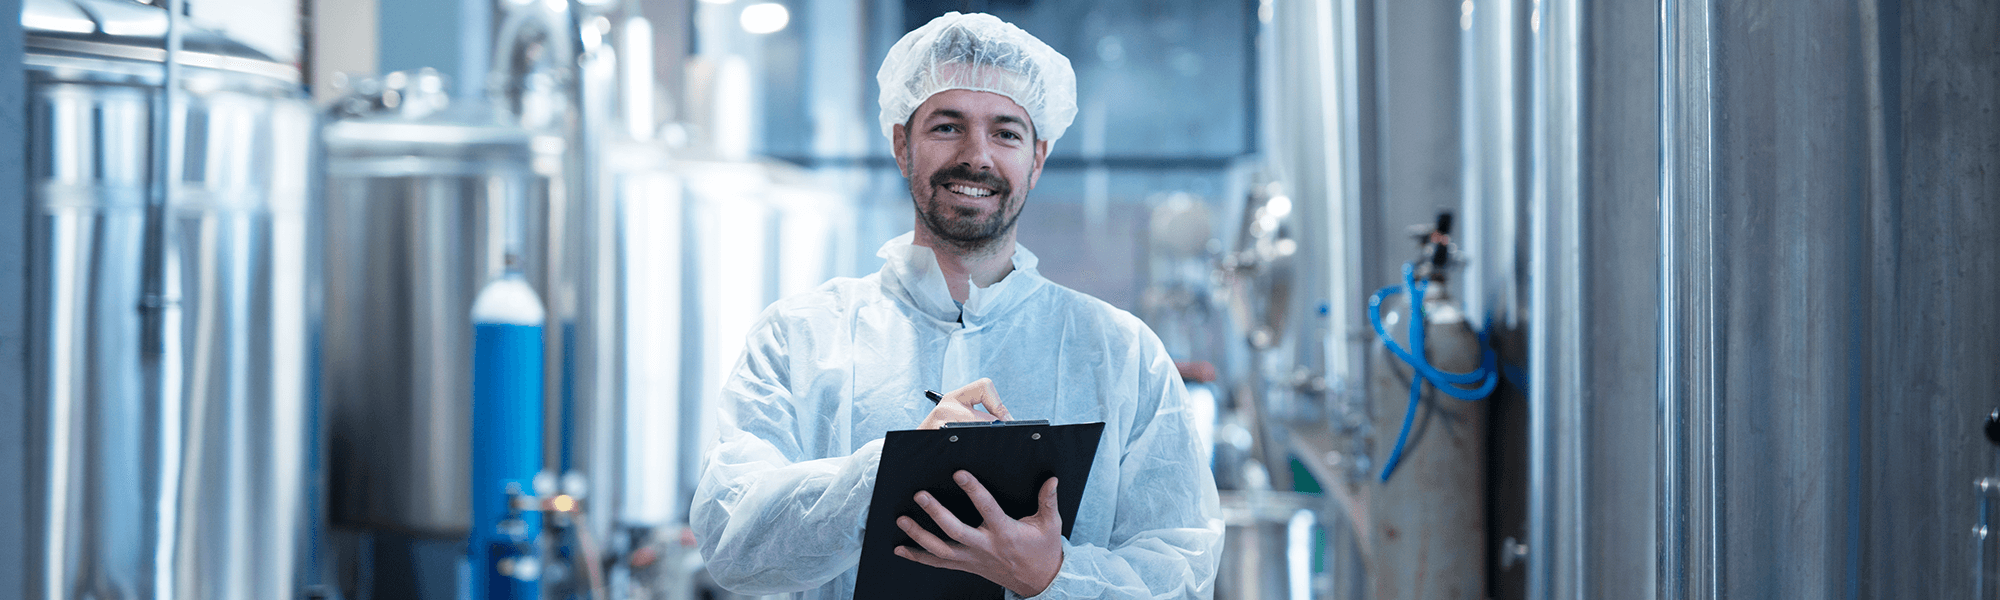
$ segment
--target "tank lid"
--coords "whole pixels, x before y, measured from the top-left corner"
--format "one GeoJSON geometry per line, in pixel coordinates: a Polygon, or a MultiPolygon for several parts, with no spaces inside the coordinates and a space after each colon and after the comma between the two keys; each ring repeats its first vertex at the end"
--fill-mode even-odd
{"type": "Polygon", "coordinates": [[[339,178],[366,177],[459,176],[490,174],[499,170],[541,177],[553,177],[561,172],[565,142],[560,136],[487,121],[462,114],[447,113],[412,119],[395,114],[343,119],[325,125],[321,132],[329,174],[339,178]]]}
{"type": "Polygon", "coordinates": [[[508,125],[450,118],[426,118],[414,119],[391,115],[338,120],[325,126],[326,143],[336,151],[370,153],[408,151],[402,149],[431,147],[440,148],[517,147],[528,152],[550,154],[560,153],[563,148],[562,138],[508,125]]]}
{"type": "Polygon", "coordinates": [[[96,21],[79,6],[67,0],[26,0],[23,7],[22,24],[25,33],[29,35],[89,35],[97,31],[96,21]]]}
{"type": "MultiPolygon", "coordinates": [[[[164,45],[168,16],[165,9],[127,0],[23,0],[21,21],[26,45],[30,53],[49,52],[149,62],[164,61],[164,45]]],[[[190,25],[183,28],[182,46],[185,57],[184,64],[286,78],[295,82],[299,79],[296,67],[275,61],[269,56],[217,32],[190,25]]]]}

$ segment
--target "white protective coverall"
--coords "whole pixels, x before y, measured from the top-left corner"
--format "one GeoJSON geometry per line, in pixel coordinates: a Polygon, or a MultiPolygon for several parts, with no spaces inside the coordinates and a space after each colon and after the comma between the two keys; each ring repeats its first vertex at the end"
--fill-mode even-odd
{"type": "Polygon", "coordinates": [[[903,234],[880,249],[888,264],[865,279],[841,278],[770,306],[751,330],[743,357],[722,390],[719,443],[707,453],[690,514],[710,575],[725,588],[743,594],[795,593],[805,599],[850,599],[855,585],[866,517],[886,431],[915,428],[934,407],[921,391],[953,389],[987,376],[1015,419],[1047,419],[1053,424],[1106,422],[1059,574],[1038,598],[1211,598],[1223,535],[1217,492],[1194,428],[1179,375],[1157,336],[1132,314],[1039,276],[1035,255],[1017,244],[1011,274],[984,290],[974,286],[962,310],[953,302],[932,252],[903,234]]]}

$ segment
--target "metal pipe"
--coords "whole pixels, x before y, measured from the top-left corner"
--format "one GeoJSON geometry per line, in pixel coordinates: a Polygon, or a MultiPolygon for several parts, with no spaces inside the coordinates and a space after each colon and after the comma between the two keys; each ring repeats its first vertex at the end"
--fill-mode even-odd
{"type": "Polygon", "coordinates": [[[1660,260],[1657,387],[1658,423],[1655,440],[1660,450],[1657,469],[1659,505],[1656,528],[1659,547],[1656,568],[1660,599],[1685,598],[1685,560],[1684,477],[1680,472],[1686,450],[1678,382],[1666,374],[1677,372],[1680,361],[1668,339],[1681,326],[1674,298],[1678,288],[1675,284],[1679,245],[1672,216],[1680,206],[1674,175],[1678,161],[1673,135],[1678,116],[1672,108],[1677,104],[1676,74],[1676,51],[1680,45],[1674,24],[1681,11],[1678,0],[1663,0],[1660,5],[1659,33],[1660,153],[1660,260]]]}
{"type": "Polygon", "coordinates": [[[1580,23],[1583,10],[1581,0],[1546,0],[1543,27],[1551,39],[1550,68],[1554,93],[1551,99],[1552,200],[1559,200],[1562,220],[1555,249],[1565,277],[1550,283],[1562,283],[1557,305],[1566,308],[1553,317],[1560,318],[1560,337],[1555,339],[1566,359],[1549,367],[1561,367],[1560,378],[1550,381],[1565,388],[1550,397],[1557,415],[1561,446],[1558,476],[1561,483],[1554,546],[1549,548],[1557,593],[1564,598],[1589,598],[1585,527],[1586,493],[1593,486],[1583,445],[1588,431],[1584,413],[1583,361],[1590,355],[1583,342],[1585,308],[1582,291],[1585,284],[1581,260],[1583,210],[1581,182],[1583,165],[1580,119],[1585,109],[1581,83],[1582,48],[1580,23]]]}
{"type": "Polygon", "coordinates": [[[1710,330],[1713,282],[1710,225],[1713,214],[1711,159],[1711,54],[1708,0],[1664,0],[1661,5],[1660,104],[1661,141],[1659,343],[1659,443],[1658,583],[1662,599],[1720,598],[1718,551],[1721,538],[1715,511],[1719,489],[1713,480],[1717,459],[1713,449],[1721,431],[1716,416],[1714,332],[1710,330]]]}
{"type": "Polygon", "coordinates": [[[1287,564],[1286,572],[1288,581],[1288,600],[1310,600],[1313,594],[1311,561],[1313,557],[1314,530],[1318,526],[1314,511],[1306,509],[1299,509],[1293,513],[1287,524],[1285,560],[1287,564]]]}
{"type": "MultiPolygon", "coordinates": [[[[0,444],[0,480],[8,484],[0,493],[0,506],[23,507],[30,515],[35,502],[31,453],[36,435],[28,428],[36,427],[32,419],[35,377],[30,376],[31,352],[23,345],[14,344],[0,354],[0,389],[0,422],[31,424],[26,427],[16,425],[12,436],[0,444]]],[[[0,281],[19,282],[33,280],[28,271],[31,221],[20,217],[29,214],[31,178],[25,177],[29,135],[26,127],[18,127],[0,135],[0,164],[10,165],[11,174],[0,193],[0,213],[15,215],[17,220],[0,220],[0,281]]],[[[35,579],[31,524],[16,512],[12,526],[0,531],[0,563],[12,566],[0,575],[0,592],[17,597],[29,597],[29,583],[35,579]]],[[[0,308],[0,339],[30,339],[30,302],[22,287],[14,287],[0,308]]],[[[0,76],[0,111],[19,118],[28,112],[26,69],[12,69],[0,76]]],[[[17,21],[0,26],[0,37],[6,45],[0,62],[15,63],[24,59],[24,27],[17,21]]]]}
{"type": "Polygon", "coordinates": [[[1335,316],[1328,334],[1333,342],[1325,345],[1324,376],[1336,383],[1336,390],[1364,388],[1362,344],[1356,342],[1355,315],[1361,314],[1361,298],[1366,291],[1360,283],[1356,246],[1338,241],[1358,239],[1360,227],[1355,196],[1347,189],[1354,176],[1350,170],[1352,125],[1346,118],[1352,96],[1342,93],[1349,75],[1343,50],[1352,40],[1338,29],[1343,17],[1331,1],[1314,2],[1313,12],[1316,61],[1323,129],[1329,133],[1321,161],[1325,203],[1316,210],[1323,220],[1319,255],[1324,261],[1326,283],[1323,287],[1330,314],[1335,316]]]}
{"type": "Polygon", "coordinates": [[[1667,374],[1678,372],[1680,359],[1669,339],[1681,326],[1675,299],[1679,244],[1675,237],[1677,224],[1671,219],[1681,204],[1674,176],[1679,160],[1673,132],[1679,120],[1675,110],[1679,96],[1676,87],[1679,41],[1675,24],[1682,11],[1679,0],[1661,0],[1659,21],[1660,167],[1659,219],[1660,263],[1658,334],[1657,405],[1658,484],[1659,510],[1656,514],[1656,536],[1659,548],[1656,567],[1659,596],[1662,600],[1686,598],[1686,558],[1685,477],[1682,472],[1686,451],[1679,382],[1667,374]]]}
{"type": "MultiPolygon", "coordinates": [[[[1550,445],[1559,438],[1551,410],[1550,377],[1555,357],[1551,350],[1551,316],[1556,312],[1549,297],[1551,266],[1550,240],[1552,201],[1547,188],[1546,159],[1547,89],[1542,85],[1546,67],[1541,56],[1547,52],[1544,36],[1533,35],[1530,53],[1530,185],[1529,314],[1528,367],[1530,381],[1528,531],[1527,598],[1539,600],[1553,599],[1553,563],[1549,549],[1554,540],[1554,450],[1550,445]]],[[[1540,18],[1538,4],[1529,19],[1532,24],[1540,18]]]]}
{"type": "MultiPolygon", "coordinates": [[[[168,288],[167,247],[184,158],[182,144],[186,124],[181,109],[185,103],[179,86],[183,37],[181,18],[185,5],[183,0],[168,0],[161,89],[154,117],[152,192],[145,210],[141,292],[141,361],[145,407],[158,411],[158,484],[153,562],[153,597],[175,598],[174,545],[178,540],[178,522],[181,479],[182,417],[179,388],[168,379],[177,366],[177,350],[168,343],[166,329],[177,314],[179,298],[168,288]]],[[[52,580],[48,587],[52,594],[62,589],[52,580]]]]}
{"type": "Polygon", "coordinates": [[[1548,0],[1537,4],[1529,20],[1534,39],[1532,71],[1534,124],[1532,135],[1531,285],[1529,359],[1530,398],[1535,402],[1530,417],[1530,506],[1528,598],[1581,598],[1587,595],[1583,525],[1584,494],[1589,484],[1581,445],[1586,433],[1582,401],[1583,325],[1581,252],[1580,145],[1580,4],[1574,0],[1548,0]]]}
{"type": "Polygon", "coordinates": [[[624,442],[620,416],[623,412],[623,367],[617,350],[624,334],[618,315],[616,210],[611,202],[614,184],[602,150],[612,140],[620,138],[618,62],[624,59],[607,36],[613,33],[607,7],[579,1],[572,9],[579,35],[573,93],[578,110],[574,156],[580,176],[574,178],[577,199],[569,205],[577,219],[566,251],[576,253],[563,267],[573,272],[562,279],[574,290],[570,308],[575,334],[568,343],[575,365],[564,376],[570,379],[565,406],[564,472],[581,472],[588,482],[592,510],[579,516],[578,525],[608,539],[620,511],[624,442]]]}

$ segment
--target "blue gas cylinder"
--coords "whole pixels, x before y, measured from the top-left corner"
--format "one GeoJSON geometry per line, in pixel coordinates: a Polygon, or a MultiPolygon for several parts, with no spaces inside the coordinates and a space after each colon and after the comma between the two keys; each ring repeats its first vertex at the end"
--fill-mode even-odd
{"type": "Polygon", "coordinates": [[[474,325],[471,480],[472,520],[468,546],[474,571],[473,600],[532,600],[538,596],[540,573],[536,541],[542,526],[539,508],[532,503],[533,481],[543,464],[544,331],[545,311],[535,292],[519,274],[513,272],[488,284],[475,299],[471,316],[474,325]]]}

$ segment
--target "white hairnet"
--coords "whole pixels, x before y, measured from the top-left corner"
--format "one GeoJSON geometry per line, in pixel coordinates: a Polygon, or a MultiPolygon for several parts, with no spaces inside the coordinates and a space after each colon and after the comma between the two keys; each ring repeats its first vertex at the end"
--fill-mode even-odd
{"type": "Polygon", "coordinates": [[[991,92],[1006,96],[1027,111],[1038,139],[1053,142],[1061,137],[1077,113],[1075,75],[1068,59],[1032,35],[991,15],[950,12],[905,35],[890,49],[877,75],[880,86],[881,126],[885,136],[893,140],[893,126],[907,123],[917,108],[935,93],[955,89],[991,92]]]}

